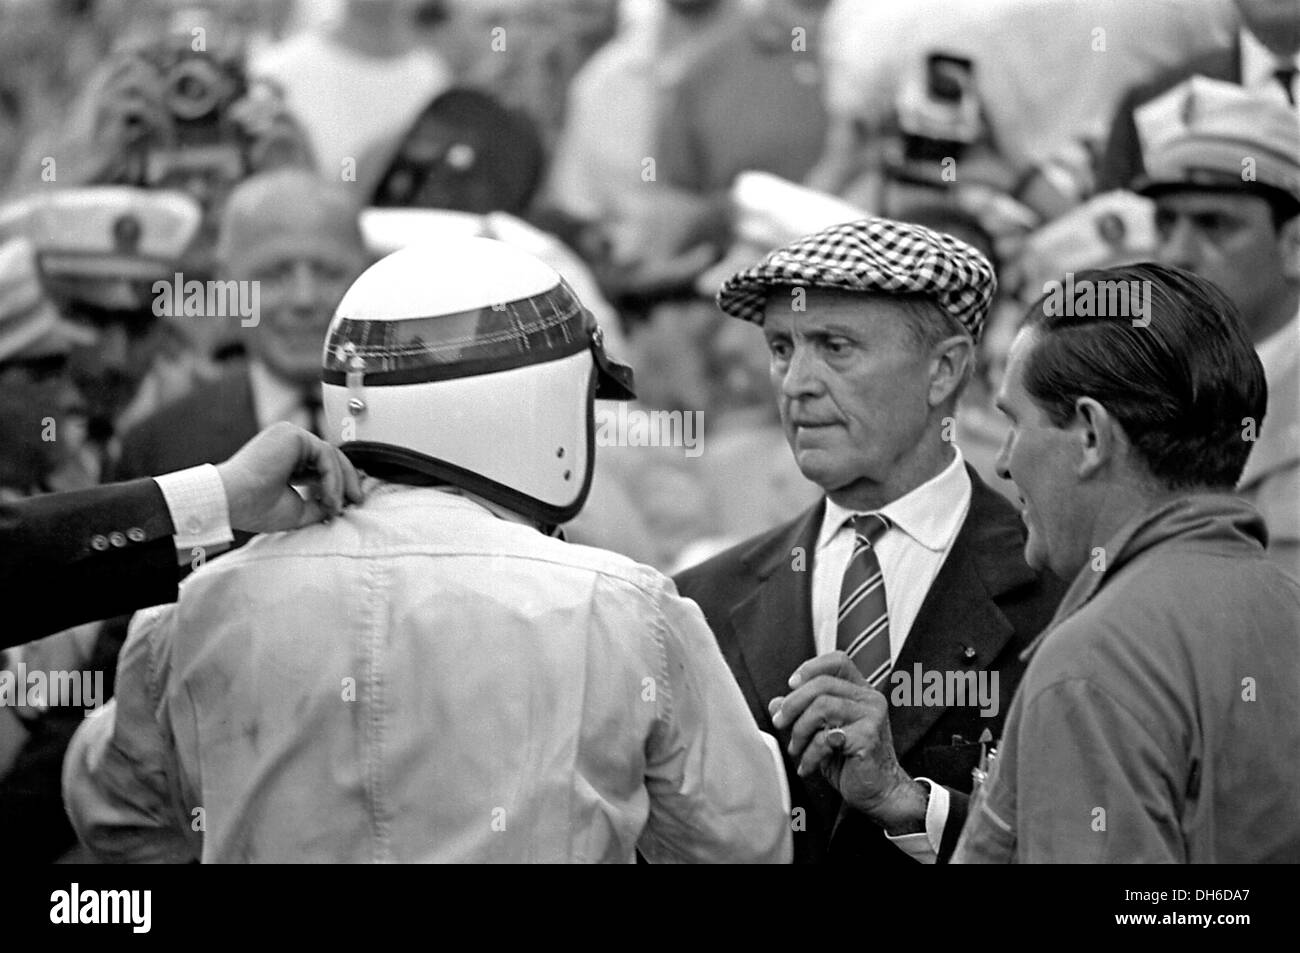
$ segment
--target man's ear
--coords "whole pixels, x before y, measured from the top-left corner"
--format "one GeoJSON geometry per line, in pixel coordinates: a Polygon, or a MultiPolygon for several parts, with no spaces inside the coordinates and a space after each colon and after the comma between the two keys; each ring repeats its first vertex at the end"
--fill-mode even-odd
{"type": "Polygon", "coordinates": [[[1076,472],[1081,479],[1086,479],[1103,471],[1111,466],[1128,452],[1128,440],[1119,421],[1101,404],[1093,398],[1081,397],[1075,403],[1075,419],[1069,428],[1077,435],[1079,455],[1076,472]]]}
{"type": "Polygon", "coordinates": [[[1296,215],[1284,224],[1279,231],[1278,238],[1283,276],[1293,283],[1300,283],[1300,215],[1296,215]]]}
{"type": "Polygon", "coordinates": [[[959,391],[973,373],[975,358],[973,341],[967,336],[955,335],[939,343],[931,353],[929,400],[931,407],[940,407],[959,391]]]}

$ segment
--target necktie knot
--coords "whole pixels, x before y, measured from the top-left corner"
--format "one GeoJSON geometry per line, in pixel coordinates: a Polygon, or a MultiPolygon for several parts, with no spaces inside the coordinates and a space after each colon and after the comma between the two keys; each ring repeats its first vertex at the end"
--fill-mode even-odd
{"type": "Polygon", "coordinates": [[[313,434],[321,437],[324,433],[323,403],[318,385],[304,389],[301,396],[301,406],[305,412],[308,428],[313,434]]]}
{"type": "Polygon", "coordinates": [[[878,513],[868,513],[853,517],[850,522],[858,539],[868,546],[873,546],[892,524],[888,517],[878,513]]]}
{"type": "Polygon", "coordinates": [[[1300,71],[1294,65],[1283,65],[1274,71],[1273,76],[1282,87],[1288,100],[1292,105],[1296,104],[1294,85],[1295,78],[1300,71]]]}

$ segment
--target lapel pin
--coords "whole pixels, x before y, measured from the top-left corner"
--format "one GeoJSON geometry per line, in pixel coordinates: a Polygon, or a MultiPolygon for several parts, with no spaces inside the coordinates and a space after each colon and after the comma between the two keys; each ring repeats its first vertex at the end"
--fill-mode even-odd
{"type": "Polygon", "coordinates": [[[967,662],[972,661],[976,658],[977,653],[974,647],[969,645],[964,647],[962,653],[963,657],[967,662]]]}

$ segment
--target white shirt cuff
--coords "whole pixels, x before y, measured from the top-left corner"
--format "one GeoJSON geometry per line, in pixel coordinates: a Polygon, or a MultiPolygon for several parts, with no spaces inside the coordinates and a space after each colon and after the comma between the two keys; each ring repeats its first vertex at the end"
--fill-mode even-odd
{"type": "Polygon", "coordinates": [[[933,782],[925,778],[915,778],[916,781],[926,784],[929,790],[925,820],[925,832],[892,836],[885,833],[888,840],[909,856],[923,864],[936,864],[950,807],[950,792],[942,785],[933,782]]]}
{"type": "Polygon", "coordinates": [[[206,464],[153,478],[163,494],[174,525],[174,540],[179,555],[188,560],[190,552],[197,549],[205,551],[222,549],[234,541],[224,486],[215,466],[206,464]]]}

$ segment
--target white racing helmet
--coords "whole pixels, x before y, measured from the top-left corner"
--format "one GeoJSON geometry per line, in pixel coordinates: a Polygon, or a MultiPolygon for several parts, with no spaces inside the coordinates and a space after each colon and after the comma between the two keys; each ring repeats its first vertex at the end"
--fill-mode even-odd
{"type": "Polygon", "coordinates": [[[323,375],[323,405],[331,438],[357,465],[374,474],[417,474],[423,482],[453,484],[545,524],[560,524],[577,515],[587,498],[594,459],[593,398],[634,399],[631,369],[606,357],[601,329],[558,273],[532,255],[499,241],[483,238],[459,238],[408,246],[385,257],[360,275],[340,301],[326,337],[323,375]]]}

